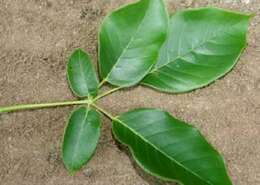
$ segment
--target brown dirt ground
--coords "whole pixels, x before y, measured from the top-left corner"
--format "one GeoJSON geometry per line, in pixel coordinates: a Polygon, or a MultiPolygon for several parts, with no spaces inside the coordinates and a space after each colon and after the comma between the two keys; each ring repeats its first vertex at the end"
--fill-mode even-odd
{"type": "MultiPolygon", "coordinates": [[[[101,105],[115,114],[137,107],[157,107],[167,110],[177,117],[190,122],[198,127],[211,143],[222,153],[226,160],[230,175],[235,185],[260,185],[260,67],[260,0],[254,0],[209,0],[205,1],[177,0],[167,0],[170,10],[210,5],[248,12],[255,12],[256,16],[252,20],[249,31],[248,46],[234,70],[225,77],[208,87],[190,93],[178,95],[165,94],[143,87],[133,88],[115,93],[100,102],[101,105]]],[[[90,53],[96,66],[97,33],[98,27],[105,14],[114,8],[131,0],[104,0],[100,1],[90,0],[0,0],[0,105],[7,105],[17,103],[39,102],[72,99],[73,97],[67,85],[65,74],[66,59],[74,48],[80,47],[90,53]]],[[[103,118],[103,130],[101,139],[95,155],[88,165],[74,176],[69,176],[64,168],[59,156],[60,148],[65,121],[72,108],[66,107],[22,112],[0,115],[0,185],[7,185],[136,185],[163,184],[146,175],[132,164],[131,160],[125,153],[117,147],[110,134],[110,121],[103,118]]]]}

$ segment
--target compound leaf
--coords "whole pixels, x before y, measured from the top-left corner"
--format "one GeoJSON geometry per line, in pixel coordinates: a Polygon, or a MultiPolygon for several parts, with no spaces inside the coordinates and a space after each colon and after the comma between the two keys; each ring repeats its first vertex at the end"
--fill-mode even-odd
{"type": "Polygon", "coordinates": [[[80,49],[76,49],[70,57],[68,62],[67,65],[67,76],[70,87],[74,94],[79,97],[83,97],[96,96],[98,89],[98,81],[93,67],[91,61],[89,57],[85,52],[80,49]]]}
{"type": "Polygon", "coordinates": [[[91,157],[94,152],[99,139],[100,131],[100,116],[96,111],[89,108],[81,107],[74,111],[71,116],[68,123],[67,127],[65,131],[63,144],[62,149],[62,158],[66,168],[71,173],[73,173],[81,168],[91,157]]]}
{"type": "Polygon", "coordinates": [[[132,154],[137,163],[147,172],[160,178],[165,180],[176,181],[184,185],[230,185],[232,184],[226,172],[223,159],[220,155],[204,138],[197,129],[187,124],[172,117],[169,113],[156,109],[136,109],[136,110],[125,113],[118,117],[113,122],[112,129],[116,139],[129,147],[132,154]]]}
{"type": "Polygon", "coordinates": [[[139,2],[125,6],[113,12],[108,16],[105,19],[101,27],[99,35],[99,58],[100,74],[104,81],[107,81],[112,84],[118,86],[130,86],[134,85],[143,79],[144,76],[150,71],[158,56],[159,50],[165,40],[166,36],[168,21],[168,17],[162,0],[141,0],[139,2]]]}
{"type": "Polygon", "coordinates": [[[237,61],[241,53],[244,49],[246,45],[246,34],[250,16],[248,15],[232,12],[216,8],[202,8],[198,9],[185,10],[178,12],[172,16],[169,25],[168,37],[165,42],[160,51],[160,54],[157,62],[153,69],[142,82],[145,85],[152,87],[161,91],[176,93],[190,91],[194,89],[202,87],[214,81],[225,74],[230,71],[237,61]]]}

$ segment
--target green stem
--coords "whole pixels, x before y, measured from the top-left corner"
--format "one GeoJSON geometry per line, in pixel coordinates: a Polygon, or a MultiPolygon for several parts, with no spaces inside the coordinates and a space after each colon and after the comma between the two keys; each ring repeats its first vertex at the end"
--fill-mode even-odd
{"type": "MultiPolygon", "coordinates": [[[[102,98],[120,89],[122,87],[118,87],[113,89],[112,89],[100,95],[93,99],[85,100],[66,101],[60,102],[47,103],[31,104],[16,105],[4,107],[0,107],[0,114],[14,111],[30,109],[44,108],[61,106],[76,105],[88,104],[89,105],[93,104],[93,103],[101,98],[102,98]]],[[[110,114],[107,114],[104,112],[102,112],[108,116],[110,114]]],[[[101,110],[103,109],[99,108],[101,112],[101,110]]],[[[96,107],[95,105],[92,106],[96,107]]],[[[112,116],[111,119],[113,118],[112,116]]]]}
{"type": "Polygon", "coordinates": [[[4,113],[9,112],[20,110],[31,109],[43,108],[52,107],[62,106],[75,105],[89,104],[90,103],[89,100],[80,100],[76,101],[69,101],[59,102],[47,103],[33,104],[17,105],[5,107],[0,107],[0,113],[4,113]]]}
{"type": "Polygon", "coordinates": [[[104,79],[99,83],[98,88],[100,88],[106,83],[106,79],[104,79]]]}
{"type": "Polygon", "coordinates": [[[93,103],[94,102],[112,93],[122,88],[123,87],[118,87],[113,89],[112,89],[100,95],[93,99],[93,103]]]}
{"type": "Polygon", "coordinates": [[[98,111],[102,113],[109,118],[109,119],[114,120],[117,118],[115,117],[102,108],[97,105],[93,103],[93,104],[90,105],[92,106],[98,110],[98,111]]]}

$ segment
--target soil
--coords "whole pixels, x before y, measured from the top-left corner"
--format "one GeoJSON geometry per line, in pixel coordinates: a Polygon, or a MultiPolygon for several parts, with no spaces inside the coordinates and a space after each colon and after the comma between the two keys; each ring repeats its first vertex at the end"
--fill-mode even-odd
{"type": "MultiPolygon", "coordinates": [[[[260,179],[260,21],[260,0],[254,0],[175,0],[167,0],[168,7],[172,11],[189,7],[198,7],[211,5],[246,12],[252,12],[256,14],[251,22],[248,38],[248,46],[234,69],[228,75],[207,87],[189,93],[176,95],[161,93],[145,87],[137,87],[117,92],[101,101],[100,104],[115,115],[134,108],[143,107],[157,107],[168,111],[175,116],[198,127],[206,137],[221,153],[225,158],[230,176],[235,185],[260,185],[260,179]]],[[[96,67],[97,49],[97,34],[99,25],[106,14],[113,9],[131,0],[58,0],[0,0],[0,105],[8,105],[18,103],[41,102],[70,99],[74,98],[67,85],[65,74],[66,59],[74,49],[80,47],[89,52],[96,67]]],[[[0,185],[143,185],[166,184],[145,174],[132,161],[130,156],[115,143],[111,135],[109,119],[103,118],[102,136],[95,155],[87,166],[83,167],[75,176],[68,175],[60,158],[60,145],[66,120],[73,107],[65,107],[30,111],[25,111],[0,115],[0,185]]]]}

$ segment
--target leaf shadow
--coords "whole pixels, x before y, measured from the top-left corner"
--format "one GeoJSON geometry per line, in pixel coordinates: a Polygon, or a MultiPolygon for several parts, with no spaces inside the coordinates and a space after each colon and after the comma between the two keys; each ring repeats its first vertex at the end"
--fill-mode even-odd
{"type": "Polygon", "coordinates": [[[119,142],[114,138],[113,134],[112,134],[115,144],[121,152],[125,153],[129,158],[131,162],[131,163],[135,170],[138,175],[145,181],[150,185],[178,185],[178,184],[171,182],[167,182],[159,179],[147,173],[137,164],[132,156],[130,151],[127,146],[124,145],[119,142]]]}

